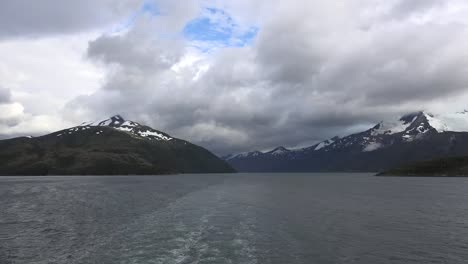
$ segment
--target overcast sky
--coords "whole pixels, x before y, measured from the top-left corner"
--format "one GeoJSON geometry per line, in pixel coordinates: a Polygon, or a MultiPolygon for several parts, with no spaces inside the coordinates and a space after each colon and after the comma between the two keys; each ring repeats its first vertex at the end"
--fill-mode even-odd
{"type": "Polygon", "coordinates": [[[413,111],[451,112],[468,108],[468,4],[466,0],[292,0],[285,1],[257,0],[180,1],[176,0],[88,0],[72,1],[50,0],[1,0],[0,8],[0,138],[21,135],[38,135],[117,114],[201,145],[219,154],[224,154],[257,149],[264,150],[280,145],[289,147],[302,146],[335,136],[365,129],[377,122],[413,111]]]}

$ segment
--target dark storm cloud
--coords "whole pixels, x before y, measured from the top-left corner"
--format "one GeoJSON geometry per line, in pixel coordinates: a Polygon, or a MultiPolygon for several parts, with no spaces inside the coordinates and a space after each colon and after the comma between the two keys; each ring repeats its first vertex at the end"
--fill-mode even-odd
{"type": "Polygon", "coordinates": [[[9,89],[4,88],[0,86],[0,104],[7,103],[11,102],[11,93],[9,89]]]}
{"type": "Polygon", "coordinates": [[[411,15],[416,13],[420,13],[428,10],[429,9],[439,7],[445,4],[448,1],[440,0],[399,0],[393,7],[390,12],[389,17],[400,19],[405,18],[411,15]]]}
{"type": "Polygon", "coordinates": [[[0,38],[11,37],[17,37],[40,36],[45,34],[70,33],[92,29],[108,25],[126,17],[132,12],[136,11],[136,7],[143,1],[135,0],[90,0],[68,1],[46,0],[34,1],[36,0],[2,0],[0,3],[0,38]]]}
{"type": "Polygon", "coordinates": [[[118,37],[101,37],[89,44],[88,55],[111,68],[108,80],[97,93],[75,99],[67,106],[67,114],[72,116],[75,111],[93,116],[97,113],[108,115],[118,112],[137,121],[145,122],[159,129],[202,145],[220,154],[255,149],[265,149],[280,145],[292,146],[306,142],[312,142],[370,127],[376,122],[429,106],[432,101],[442,101],[466,92],[468,81],[468,57],[464,56],[468,39],[466,24],[447,22],[444,11],[439,1],[416,1],[411,4],[395,1],[386,11],[369,15],[369,11],[388,5],[388,1],[329,2],[296,0],[290,3],[280,3],[272,7],[265,2],[269,15],[262,18],[258,35],[251,46],[240,48],[225,48],[211,54],[197,54],[202,60],[183,64],[191,54],[187,49],[191,44],[179,39],[169,41],[165,38],[156,38],[152,35],[135,33],[140,30],[136,27],[126,34],[118,37]],[[409,16],[416,13],[426,15],[424,20],[412,21],[409,16]],[[365,23],[371,23],[370,27],[362,28],[365,23]],[[437,15],[423,13],[431,11],[437,15]]]}
{"type": "Polygon", "coordinates": [[[164,41],[160,39],[149,39],[141,38],[133,32],[128,36],[103,36],[89,43],[88,56],[106,64],[111,64],[118,65],[136,70],[147,70],[164,69],[170,67],[177,62],[182,55],[181,49],[177,49],[174,45],[178,45],[173,41],[164,41]]]}

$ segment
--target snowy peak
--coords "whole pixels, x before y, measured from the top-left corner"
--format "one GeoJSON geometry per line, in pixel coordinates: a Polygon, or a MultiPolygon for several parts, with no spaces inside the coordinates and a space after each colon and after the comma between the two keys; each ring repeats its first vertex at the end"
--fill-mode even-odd
{"type": "Polygon", "coordinates": [[[274,149],[273,150],[266,153],[264,154],[268,154],[275,155],[275,156],[282,155],[288,153],[289,153],[292,151],[282,146],[281,146],[279,147],[278,147],[274,149]]]}
{"type": "Polygon", "coordinates": [[[425,118],[424,117],[424,113],[422,112],[416,112],[418,113],[414,113],[408,114],[402,117],[398,120],[392,121],[382,121],[372,128],[370,132],[372,136],[385,135],[391,135],[403,132],[407,130],[413,123],[419,119],[425,118]]]}
{"type": "Polygon", "coordinates": [[[122,116],[118,115],[115,115],[108,119],[100,122],[98,125],[99,126],[103,126],[118,127],[122,125],[125,121],[125,120],[122,116]]]}
{"type": "Polygon", "coordinates": [[[427,112],[420,112],[416,120],[412,123],[418,124],[418,126],[424,125],[426,124],[437,132],[440,133],[449,131],[454,132],[468,132],[468,110],[463,110],[465,111],[460,112],[444,114],[434,114],[427,112]]]}
{"type": "Polygon", "coordinates": [[[403,116],[399,119],[404,124],[408,124],[412,123],[417,119],[425,115],[425,113],[421,111],[418,112],[410,113],[403,116]]]}
{"type": "Polygon", "coordinates": [[[163,141],[169,141],[173,139],[172,137],[164,133],[147,126],[142,125],[136,122],[126,120],[120,115],[115,115],[105,120],[94,122],[83,123],[78,127],[73,129],[79,132],[79,128],[94,127],[109,127],[132,134],[134,136],[141,138],[145,138],[150,140],[163,141]]]}
{"type": "MultiPolygon", "coordinates": [[[[81,127],[82,126],[101,126],[118,127],[122,126],[126,121],[121,115],[115,115],[111,117],[110,118],[99,121],[93,122],[88,122],[82,123],[81,127]]],[[[136,125],[140,125],[136,123],[129,121],[130,122],[135,124],[136,125]]]]}
{"type": "Polygon", "coordinates": [[[430,114],[422,112],[422,113],[414,118],[414,119],[403,132],[404,133],[403,137],[408,139],[412,136],[423,135],[423,134],[432,133],[437,133],[445,131],[441,129],[441,124],[440,126],[441,121],[437,120],[430,114]]]}
{"type": "MultiPolygon", "coordinates": [[[[442,115],[437,117],[429,113],[421,111],[405,115],[397,120],[384,121],[379,123],[368,131],[346,137],[340,142],[341,144],[335,145],[332,147],[341,149],[346,148],[360,148],[362,152],[372,152],[379,149],[387,147],[399,142],[410,142],[423,139],[430,135],[450,131],[450,129],[442,115]]],[[[464,117],[465,121],[464,121],[468,126],[468,118],[464,117]]]]}
{"type": "Polygon", "coordinates": [[[468,155],[468,114],[468,110],[460,112],[448,114],[434,114],[422,111],[411,113],[392,119],[387,119],[359,132],[339,138],[332,138],[301,149],[291,149],[289,153],[286,148],[280,147],[265,153],[257,152],[234,156],[226,161],[238,170],[245,172],[286,172],[293,171],[297,172],[342,171],[377,171],[413,161],[428,159],[432,157],[468,155]]]}
{"type": "Polygon", "coordinates": [[[248,152],[237,154],[238,155],[234,154],[229,155],[224,158],[225,160],[229,160],[237,158],[244,158],[255,157],[265,154],[259,151],[251,151],[253,152],[248,152]]]}
{"type": "Polygon", "coordinates": [[[374,126],[370,131],[371,136],[388,135],[392,135],[402,133],[406,135],[411,135],[424,134],[430,132],[435,132],[440,133],[445,131],[449,131],[449,128],[442,119],[438,118],[431,114],[424,112],[418,112],[414,113],[408,114],[395,121],[389,121],[381,122],[374,126]]]}
{"type": "MultiPolygon", "coordinates": [[[[440,132],[450,131],[450,129],[448,125],[447,126],[446,121],[443,121],[443,119],[436,118],[434,115],[425,113],[424,116],[431,127],[437,131],[437,132],[442,133],[440,132]]],[[[466,120],[465,121],[466,123],[466,120]]]]}
{"type": "Polygon", "coordinates": [[[327,152],[337,150],[343,151],[372,152],[392,145],[399,142],[410,142],[422,139],[429,135],[433,134],[442,133],[446,131],[460,131],[452,128],[456,125],[460,128],[464,127],[461,131],[468,131],[468,111],[459,113],[451,116],[451,120],[457,120],[457,122],[449,122],[447,116],[436,116],[426,112],[421,111],[404,115],[400,118],[395,120],[389,120],[380,122],[370,129],[366,131],[341,138],[334,138],[326,140],[312,147],[314,152],[327,152]]]}
{"type": "Polygon", "coordinates": [[[365,131],[340,138],[336,137],[326,140],[315,145],[297,150],[292,150],[282,147],[278,147],[268,152],[262,152],[256,151],[233,155],[226,159],[232,160],[238,158],[265,157],[296,159],[302,155],[313,155],[313,153],[321,153],[337,151],[358,153],[363,152],[373,152],[400,143],[407,143],[424,139],[437,134],[447,132],[468,132],[468,110],[463,111],[451,114],[443,114],[435,115],[424,111],[420,111],[407,114],[393,120],[381,121],[373,127],[365,131]]]}
{"type": "Polygon", "coordinates": [[[287,154],[292,153],[293,151],[281,146],[267,152],[256,151],[240,153],[241,154],[231,154],[224,157],[222,158],[225,160],[244,159],[260,157],[264,157],[273,156],[278,157],[287,154]]]}
{"type": "Polygon", "coordinates": [[[339,137],[335,137],[330,139],[329,139],[322,142],[316,145],[317,146],[313,149],[316,151],[324,148],[332,144],[340,139],[339,137]]]}

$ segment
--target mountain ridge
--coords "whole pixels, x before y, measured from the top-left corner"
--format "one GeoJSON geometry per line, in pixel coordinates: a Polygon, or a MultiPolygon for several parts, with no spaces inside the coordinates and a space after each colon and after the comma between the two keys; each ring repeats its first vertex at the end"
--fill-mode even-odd
{"type": "Polygon", "coordinates": [[[468,112],[463,112],[450,116],[451,122],[446,122],[427,112],[420,111],[407,114],[396,120],[382,121],[367,130],[339,138],[335,137],[300,149],[285,149],[282,155],[273,155],[269,152],[256,152],[255,156],[245,153],[241,155],[231,155],[225,160],[239,171],[256,172],[279,171],[279,172],[294,171],[379,171],[400,165],[404,162],[403,157],[409,161],[415,161],[421,158],[436,158],[461,154],[468,154],[468,150],[449,150],[454,143],[468,146],[468,142],[465,138],[468,134],[468,112]],[[365,161],[376,163],[366,165],[365,161]],[[422,147],[421,144],[428,144],[422,147]]]}
{"type": "Polygon", "coordinates": [[[135,122],[126,120],[118,114],[102,121],[85,123],[38,137],[22,137],[0,141],[0,175],[121,175],[136,174],[140,175],[190,173],[202,173],[235,172],[229,165],[207,150],[184,140],[175,138],[165,133],[135,122]]]}

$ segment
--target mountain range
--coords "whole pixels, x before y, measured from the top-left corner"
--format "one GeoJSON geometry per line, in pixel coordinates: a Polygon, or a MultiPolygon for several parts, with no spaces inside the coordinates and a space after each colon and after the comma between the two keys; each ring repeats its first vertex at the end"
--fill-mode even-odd
{"type": "Polygon", "coordinates": [[[422,111],[405,115],[395,121],[382,121],[368,130],[340,138],[334,137],[305,148],[295,149],[288,149],[284,147],[278,147],[266,152],[256,151],[227,156],[223,158],[237,170],[243,172],[310,172],[333,171],[364,171],[373,172],[386,170],[416,161],[468,155],[468,111],[442,116],[436,116],[422,111]]]}
{"type": "Polygon", "coordinates": [[[70,128],[39,137],[22,137],[0,141],[0,175],[111,175],[148,174],[201,173],[214,173],[235,172],[230,165],[202,147],[192,144],[187,141],[175,138],[165,133],[135,122],[126,120],[118,114],[102,121],[86,123],[70,128]]]}

